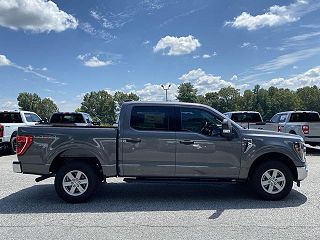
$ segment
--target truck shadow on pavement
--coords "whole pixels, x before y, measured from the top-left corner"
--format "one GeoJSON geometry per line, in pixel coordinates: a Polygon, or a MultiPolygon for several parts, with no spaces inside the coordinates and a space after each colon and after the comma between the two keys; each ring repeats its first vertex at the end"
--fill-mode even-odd
{"type": "Polygon", "coordinates": [[[114,183],[102,184],[95,196],[92,200],[86,203],[76,204],[69,204],[62,201],[56,194],[54,190],[54,186],[50,184],[38,185],[27,188],[0,199],[0,214],[18,214],[41,213],[76,213],[80,212],[97,213],[109,212],[168,211],[209,210],[215,211],[208,219],[217,219],[225,210],[248,209],[267,209],[276,208],[299,207],[307,201],[307,197],[294,189],[285,200],[277,201],[267,201],[259,200],[245,184],[227,184],[221,183],[212,185],[206,184],[202,185],[192,184],[151,184],[121,183],[114,183]]]}

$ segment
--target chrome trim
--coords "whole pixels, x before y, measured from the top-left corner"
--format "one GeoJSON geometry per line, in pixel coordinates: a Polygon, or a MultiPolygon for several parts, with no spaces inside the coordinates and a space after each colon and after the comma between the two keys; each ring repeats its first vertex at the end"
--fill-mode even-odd
{"type": "Polygon", "coordinates": [[[18,173],[22,173],[21,166],[20,162],[19,161],[15,161],[11,164],[13,164],[13,172],[18,173]]]}
{"type": "Polygon", "coordinates": [[[297,180],[300,181],[304,180],[308,175],[308,166],[307,164],[303,167],[297,167],[296,170],[297,168],[297,173],[298,177],[297,180]]]}

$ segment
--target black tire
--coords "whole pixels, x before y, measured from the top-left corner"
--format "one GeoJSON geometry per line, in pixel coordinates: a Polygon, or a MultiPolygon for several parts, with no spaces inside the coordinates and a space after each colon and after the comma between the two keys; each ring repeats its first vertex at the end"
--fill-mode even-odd
{"type": "Polygon", "coordinates": [[[255,191],[262,199],[267,200],[280,200],[286,197],[290,192],[292,188],[293,184],[293,175],[289,167],[285,164],[279,161],[268,161],[260,164],[256,168],[252,175],[251,181],[255,191]],[[273,179],[269,180],[265,174],[267,171],[268,176],[272,177],[273,173],[277,173],[277,180],[283,179],[284,176],[285,181],[278,181],[278,182],[273,179]],[[279,170],[274,172],[272,169],[279,170]]]}
{"type": "Polygon", "coordinates": [[[16,154],[16,138],[17,134],[16,132],[12,134],[10,141],[9,148],[9,152],[12,154],[16,154]]]}
{"type": "MultiPolygon", "coordinates": [[[[71,203],[77,203],[84,202],[90,199],[94,194],[100,182],[97,171],[94,166],[84,162],[79,162],[74,161],[67,163],[60,168],[59,168],[56,174],[55,179],[54,186],[55,184],[55,189],[59,197],[65,201],[71,203]],[[87,184],[82,184],[78,182],[72,182],[78,186],[78,187],[75,187],[74,193],[72,196],[71,189],[76,185],[70,186],[63,186],[64,183],[72,183],[66,180],[71,179],[66,175],[71,172],[75,177],[77,172],[82,172],[83,174],[79,180],[83,180],[87,179],[87,184]],[[84,190],[82,194],[79,190],[79,186],[84,190]],[[68,193],[68,188],[70,190],[68,193]]],[[[76,181],[78,180],[73,180],[76,181]]]]}

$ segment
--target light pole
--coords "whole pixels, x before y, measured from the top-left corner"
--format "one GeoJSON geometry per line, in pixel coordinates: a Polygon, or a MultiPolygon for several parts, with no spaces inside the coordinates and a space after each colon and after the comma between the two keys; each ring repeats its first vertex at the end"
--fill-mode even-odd
{"type": "Polygon", "coordinates": [[[166,93],[166,98],[165,98],[167,102],[168,100],[167,93],[169,89],[171,86],[171,85],[170,83],[167,87],[162,84],[161,86],[166,93]]]}

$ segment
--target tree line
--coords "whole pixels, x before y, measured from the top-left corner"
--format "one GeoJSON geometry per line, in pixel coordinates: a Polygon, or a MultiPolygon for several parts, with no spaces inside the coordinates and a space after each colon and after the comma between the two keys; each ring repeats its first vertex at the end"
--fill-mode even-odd
{"type": "MultiPolygon", "coordinates": [[[[176,99],[181,102],[201,103],[212,107],[223,113],[231,111],[259,111],[265,120],[269,119],[278,112],[294,110],[310,110],[320,112],[320,89],[316,86],[308,86],[294,90],[272,87],[265,89],[258,85],[250,90],[245,90],[241,95],[240,90],[230,86],[223,88],[216,92],[209,92],[203,95],[199,94],[196,88],[190,83],[182,83],[178,88],[176,99]]],[[[118,91],[112,95],[106,91],[103,90],[99,91],[93,91],[88,93],[84,96],[80,107],[75,110],[89,113],[95,120],[99,120],[104,124],[111,124],[115,122],[117,113],[125,101],[132,100],[139,101],[139,96],[133,93],[126,93],[118,91]]],[[[59,111],[58,106],[49,98],[42,99],[35,93],[22,92],[17,98],[19,107],[23,110],[28,111],[33,111],[39,114],[40,117],[49,119],[52,113],[59,111]]]]}
{"type": "Polygon", "coordinates": [[[267,120],[271,118],[276,113],[284,111],[303,110],[307,110],[320,112],[320,89],[316,86],[308,86],[294,90],[273,87],[273,86],[267,89],[261,88],[261,86],[257,85],[251,90],[245,90],[241,96],[239,88],[238,90],[230,86],[225,88],[221,88],[218,92],[209,92],[203,95],[197,95],[197,89],[190,83],[183,83],[178,88],[178,92],[177,99],[182,102],[189,102],[205,104],[214,108],[223,113],[231,111],[256,111],[260,112],[264,119],[267,120]]]}

